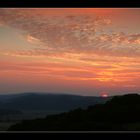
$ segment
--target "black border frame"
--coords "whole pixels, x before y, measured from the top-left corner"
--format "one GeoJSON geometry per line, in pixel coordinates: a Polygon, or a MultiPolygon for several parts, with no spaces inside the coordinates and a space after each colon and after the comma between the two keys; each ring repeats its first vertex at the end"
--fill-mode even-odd
{"type": "Polygon", "coordinates": [[[137,7],[137,9],[140,5],[140,1],[138,0],[1,0],[0,3],[0,7],[31,7],[29,8],[33,7],[35,8],[42,7],[47,8],[45,7],[52,8],[59,7],[63,8],[70,7],[84,7],[82,8],[91,7],[97,7],[95,8],[102,7],[108,7],[106,8],[112,7],[112,8],[114,7],[119,8],[117,7],[128,8],[132,8],[137,7]]]}
{"type": "MultiPolygon", "coordinates": [[[[0,3],[0,8],[140,8],[140,0],[1,0],[0,3]]],[[[124,139],[130,138],[135,139],[140,133],[135,133],[137,132],[131,133],[95,133],[86,133],[88,134],[80,133],[64,133],[66,134],[60,133],[36,133],[38,134],[33,133],[29,134],[30,133],[10,133],[6,132],[4,133],[0,133],[0,137],[7,138],[7,136],[11,138],[11,135],[15,140],[15,138],[20,139],[22,138],[27,139],[32,139],[32,135],[34,139],[43,139],[44,137],[45,136],[48,140],[49,138],[53,139],[55,138],[60,139],[58,138],[62,139],[64,138],[65,140],[68,139],[72,140],[73,138],[75,139],[79,138],[78,139],[82,138],[83,139],[90,139],[88,138],[95,139],[109,139],[113,140],[117,139],[117,140],[122,138],[122,139],[126,138],[124,139]]]]}

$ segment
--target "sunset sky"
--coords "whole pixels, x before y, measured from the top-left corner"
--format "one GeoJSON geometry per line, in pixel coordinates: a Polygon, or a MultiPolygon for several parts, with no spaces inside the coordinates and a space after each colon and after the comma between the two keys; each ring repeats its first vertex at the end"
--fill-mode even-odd
{"type": "Polygon", "coordinates": [[[83,95],[93,95],[91,96],[99,95],[104,92],[110,95],[122,94],[134,92],[140,93],[140,9],[90,8],[62,8],[18,9],[0,8],[0,94],[30,92],[48,92],[69,93],[83,95]]]}

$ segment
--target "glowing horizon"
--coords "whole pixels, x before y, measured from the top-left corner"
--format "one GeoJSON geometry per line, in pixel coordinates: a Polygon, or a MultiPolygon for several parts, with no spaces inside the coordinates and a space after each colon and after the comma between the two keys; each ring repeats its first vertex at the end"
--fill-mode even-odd
{"type": "Polygon", "coordinates": [[[140,89],[139,82],[140,84],[140,9],[106,8],[32,8],[28,9],[20,8],[0,8],[0,94],[4,93],[23,92],[53,92],[72,93],[84,95],[99,95],[103,92],[110,94],[108,95],[122,94],[130,92],[135,92],[139,93],[140,89]]]}

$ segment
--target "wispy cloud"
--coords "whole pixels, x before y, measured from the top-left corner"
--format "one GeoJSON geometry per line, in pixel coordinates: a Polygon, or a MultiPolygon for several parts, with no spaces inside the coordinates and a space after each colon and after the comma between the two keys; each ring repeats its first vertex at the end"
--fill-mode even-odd
{"type": "Polygon", "coordinates": [[[115,56],[140,57],[140,33],[132,34],[128,34],[121,32],[114,31],[114,33],[110,33],[107,31],[105,31],[106,27],[112,24],[116,24],[109,19],[102,17],[94,17],[90,15],[73,15],[57,17],[40,16],[31,10],[27,9],[0,9],[0,22],[9,26],[20,29],[26,32],[27,36],[27,41],[34,44],[36,44],[41,47],[37,49],[22,50],[24,51],[19,53],[19,55],[25,55],[29,56],[38,55],[46,55],[60,53],[58,54],[69,53],[84,53],[88,55],[95,54],[104,55],[115,56]]]}
{"type": "Polygon", "coordinates": [[[18,73],[25,74],[27,73],[51,77],[56,77],[61,79],[70,80],[95,81],[116,84],[120,84],[127,82],[126,88],[129,85],[138,86],[137,82],[140,78],[140,35],[139,31],[129,33],[124,31],[116,30],[119,28],[114,27],[115,23],[111,18],[97,16],[90,14],[81,15],[79,14],[65,14],[58,16],[48,16],[48,14],[45,14],[36,9],[0,9],[0,25],[5,25],[22,31],[24,39],[29,43],[31,43],[34,47],[10,51],[3,52],[3,55],[8,56],[23,57],[27,58],[31,57],[40,58],[48,60],[46,64],[42,62],[36,64],[35,60],[31,63],[24,63],[0,62],[0,70],[2,73],[15,71],[18,73]],[[53,60],[52,63],[48,63],[49,60],[53,60]]]}

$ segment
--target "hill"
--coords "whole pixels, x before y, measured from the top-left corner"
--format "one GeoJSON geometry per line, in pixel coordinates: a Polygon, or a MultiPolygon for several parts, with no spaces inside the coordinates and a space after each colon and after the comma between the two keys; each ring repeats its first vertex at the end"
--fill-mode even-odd
{"type": "Polygon", "coordinates": [[[46,94],[36,93],[25,93],[21,94],[5,95],[0,95],[0,109],[16,109],[24,111],[40,111],[45,110],[67,111],[71,109],[74,109],[78,107],[86,108],[87,106],[105,102],[110,98],[106,98],[87,96],[70,95],[64,94],[56,94],[50,93],[46,94]]]}
{"type": "Polygon", "coordinates": [[[4,109],[0,109],[0,117],[10,115],[17,115],[22,114],[22,112],[18,110],[14,110],[4,109]]]}
{"type": "Polygon", "coordinates": [[[77,109],[67,112],[55,115],[50,115],[43,119],[38,119],[22,121],[22,122],[12,126],[7,130],[11,130],[21,131],[19,130],[26,131],[37,131],[35,130],[42,131],[92,131],[90,130],[97,131],[97,130],[104,131],[112,131],[117,130],[121,131],[128,130],[140,130],[140,95],[136,94],[127,94],[129,95],[117,96],[113,97],[113,98],[105,103],[106,104],[101,104],[90,106],[86,109],[77,108],[77,109]]]}

